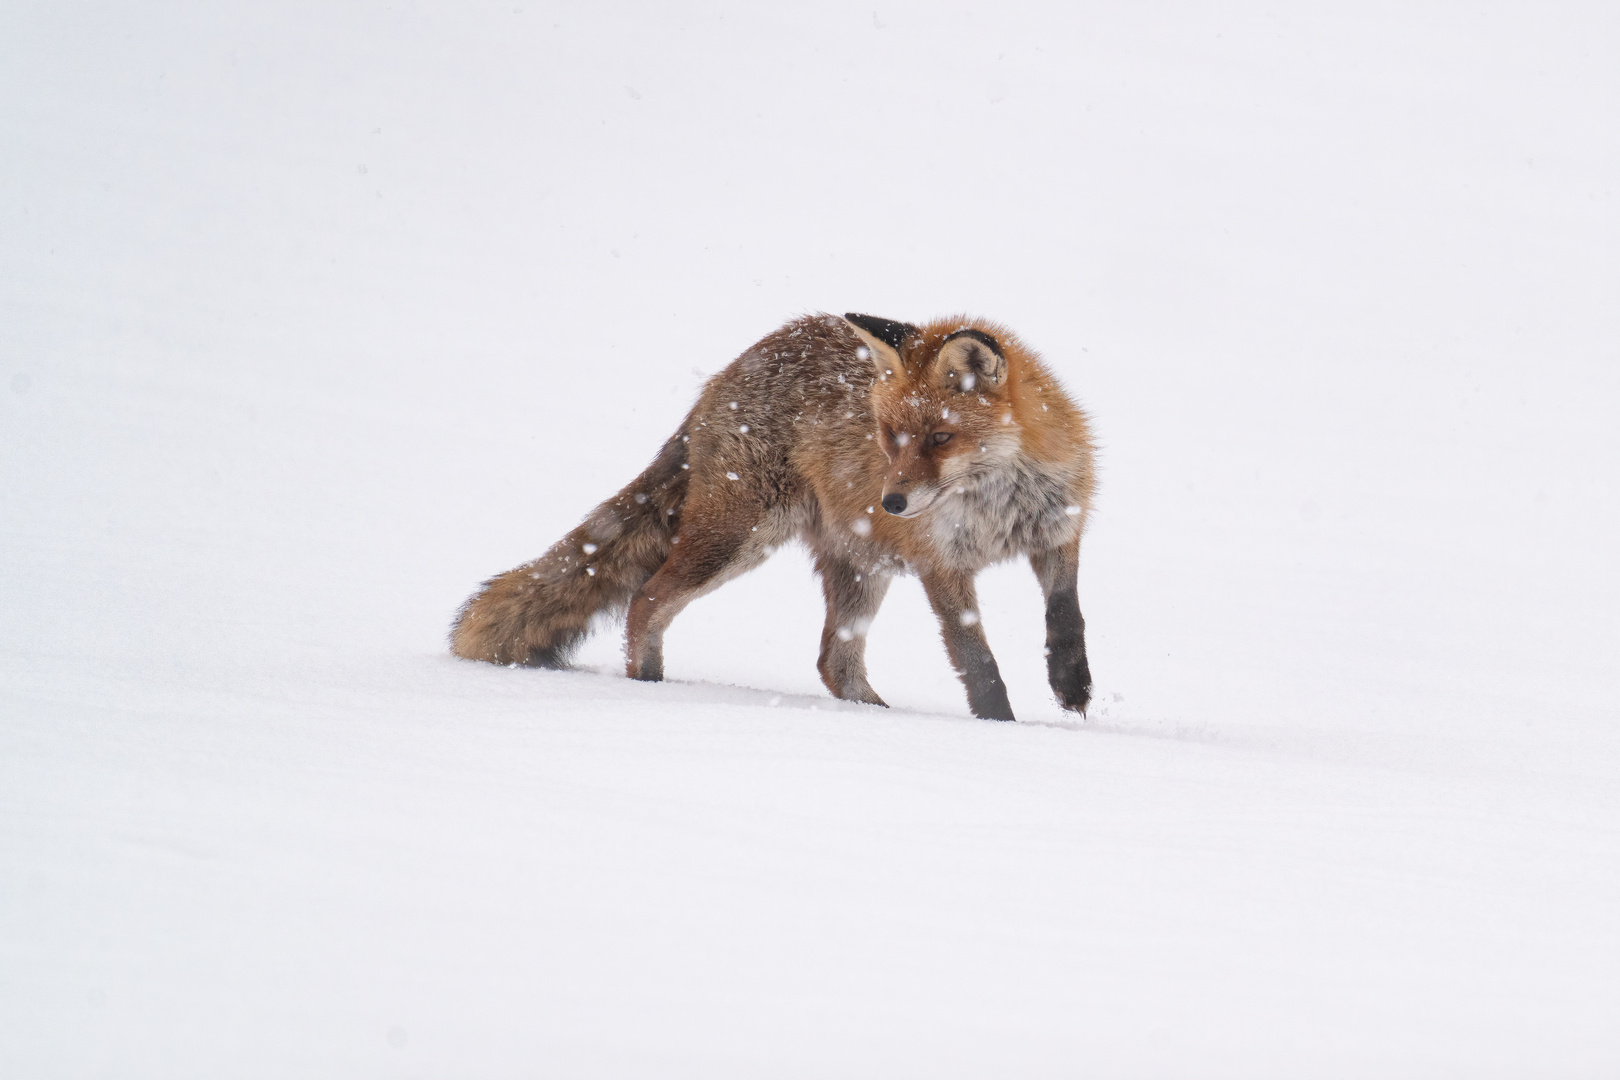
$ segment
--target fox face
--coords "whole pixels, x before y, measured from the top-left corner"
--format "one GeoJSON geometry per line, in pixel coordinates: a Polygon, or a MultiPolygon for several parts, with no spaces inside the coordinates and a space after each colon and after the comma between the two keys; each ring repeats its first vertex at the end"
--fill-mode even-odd
{"type": "Polygon", "coordinates": [[[601,613],[626,611],[626,673],[634,679],[663,679],[663,633],[688,602],[762,561],[782,543],[801,538],[813,554],[828,608],[817,671],[836,697],[882,706],[865,673],[865,638],[893,575],[910,572],[919,577],[974,715],[1005,721],[1014,715],[980,621],[974,578],[986,565],[1026,556],[1045,594],[1047,678],[1061,705],[1083,713],[1090,699],[1091,680],[1078,601],[1078,552],[1093,487],[1093,450],[1086,416],[1064,393],[1034,352],[999,324],[961,316],[914,325],[857,314],[796,319],[757,343],[709,381],[697,403],[648,468],[540,558],[490,580],[457,614],[451,646],[463,658],[562,667],[601,613]]]}
{"type": "Polygon", "coordinates": [[[960,329],[932,340],[918,337],[915,327],[859,316],[849,318],[878,368],[872,401],[878,445],[887,459],[880,506],[889,514],[908,519],[923,514],[976,473],[992,466],[1017,449],[1018,438],[1006,392],[1008,364],[996,339],[978,329],[960,329]]]}
{"type": "Polygon", "coordinates": [[[958,466],[955,462],[970,445],[971,437],[964,437],[959,429],[962,415],[931,395],[909,394],[881,409],[877,419],[879,444],[889,463],[883,478],[881,506],[887,513],[904,518],[916,517],[928,509],[945,493],[958,466]]]}

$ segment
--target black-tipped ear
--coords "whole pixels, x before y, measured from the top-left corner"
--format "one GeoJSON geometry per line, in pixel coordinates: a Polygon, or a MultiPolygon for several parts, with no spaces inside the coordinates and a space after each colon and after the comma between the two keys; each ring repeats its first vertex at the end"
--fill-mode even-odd
{"type": "Polygon", "coordinates": [[[876,377],[882,380],[897,376],[903,371],[903,363],[897,346],[890,343],[903,340],[905,335],[906,325],[862,315],[852,315],[845,318],[850,331],[862,343],[855,351],[856,358],[871,361],[876,377]],[[887,341],[868,327],[888,331],[887,341]]]}
{"type": "Polygon", "coordinates": [[[998,342],[989,334],[975,328],[967,328],[958,330],[947,336],[942,344],[946,344],[959,338],[968,337],[988,347],[996,356],[1004,359],[1004,355],[998,342]]]}
{"type": "Polygon", "coordinates": [[[909,324],[857,313],[848,313],[844,316],[849,322],[860,328],[898,352],[906,336],[920,332],[916,326],[909,324]]]}
{"type": "Polygon", "coordinates": [[[962,391],[993,390],[999,388],[1006,378],[1007,365],[998,342],[988,334],[976,329],[964,329],[947,336],[934,361],[942,384],[962,391]]]}

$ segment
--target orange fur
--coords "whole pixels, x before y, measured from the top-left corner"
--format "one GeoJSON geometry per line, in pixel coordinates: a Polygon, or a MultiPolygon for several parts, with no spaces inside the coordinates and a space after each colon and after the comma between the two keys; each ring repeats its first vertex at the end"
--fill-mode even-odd
{"type": "Polygon", "coordinates": [[[662,634],[689,601],[757,564],[779,545],[798,538],[810,546],[828,606],[818,669],[832,694],[882,704],[865,677],[864,636],[893,573],[917,572],[939,619],[945,644],[977,716],[1013,718],[979,621],[972,577],[985,565],[1020,555],[1029,558],[1047,596],[1049,678],[1060,702],[1082,712],[1089,699],[1090,678],[1075,585],[1078,551],[1095,483],[1088,422],[1031,350],[1000,325],[963,317],[918,326],[861,316],[796,319],[758,343],[709,381],[692,411],[649,468],[537,561],[493,579],[464,605],[452,630],[452,648],[459,656],[505,663],[561,666],[598,612],[627,609],[626,671],[638,679],[662,678],[662,634]]]}

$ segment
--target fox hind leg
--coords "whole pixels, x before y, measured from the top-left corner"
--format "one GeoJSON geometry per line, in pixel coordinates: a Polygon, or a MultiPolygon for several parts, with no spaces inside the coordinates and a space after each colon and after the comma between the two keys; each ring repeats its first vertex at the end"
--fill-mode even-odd
{"type": "Polygon", "coordinates": [[[827,612],[817,666],[823,682],[836,698],[883,706],[887,705],[869,685],[864,658],[867,630],[886,594],[890,581],[887,575],[863,572],[847,561],[830,555],[817,555],[816,568],[821,577],[827,612]]]}
{"type": "Polygon", "coordinates": [[[646,580],[628,605],[626,633],[626,674],[631,678],[646,681],[662,681],[664,674],[662,647],[664,633],[675,617],[693,600],[762,562],[774,537],[765,529],[763,515],[744,513],[736,505],[695,506],[689,501],[684,524],[662,566],[646,580]],[[705,522],[705,527],[694,527],[694,522],[705,522]]]}

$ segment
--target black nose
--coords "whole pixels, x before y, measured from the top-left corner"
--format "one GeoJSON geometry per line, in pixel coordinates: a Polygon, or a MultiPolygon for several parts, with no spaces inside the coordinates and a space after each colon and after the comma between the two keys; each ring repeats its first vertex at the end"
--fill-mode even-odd
{"type": "Polygon", "coordinates": [[[907,505],[907,500],[904,494],[892,493],[883,497],[881,504],[884,510],[890,514],[897,515],[903,513],[907,505]]]}

